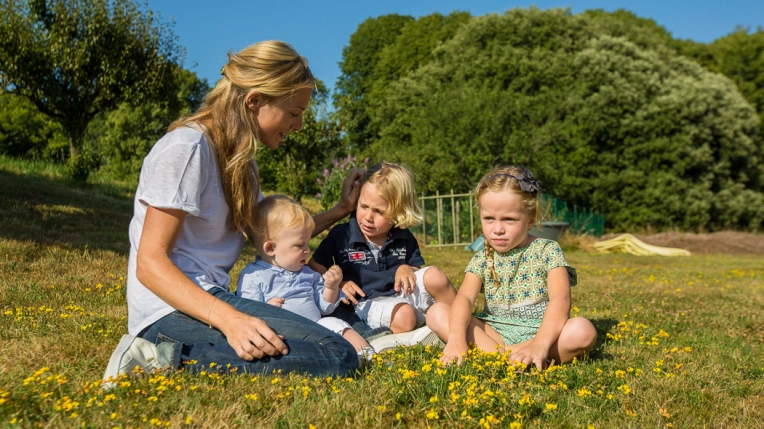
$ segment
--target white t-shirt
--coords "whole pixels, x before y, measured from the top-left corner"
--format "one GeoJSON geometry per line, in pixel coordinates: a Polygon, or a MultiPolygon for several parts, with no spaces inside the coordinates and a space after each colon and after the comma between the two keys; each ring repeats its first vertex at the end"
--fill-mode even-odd
{"type": "Polygon", "coordinates": [[[179,209],[187,213],[179,236],[170,256],[171,261],[195,283],[206,290],[216,286],[228,290],[230,279],[228,273],[240,254],[245,241],[243,234],[230,230],[231,214],[223,192],[217,161],[202,131],[187,127],[181,127],[167,134],[158,141],[144,160],[134,203],[134,215],[129,226],[130,249],[127,280],[128,330],[131,335],[136,335],[145,328],[175,310],[140,283],[136,276],[136,259],[148,205],[156,208],[179,209]]]}

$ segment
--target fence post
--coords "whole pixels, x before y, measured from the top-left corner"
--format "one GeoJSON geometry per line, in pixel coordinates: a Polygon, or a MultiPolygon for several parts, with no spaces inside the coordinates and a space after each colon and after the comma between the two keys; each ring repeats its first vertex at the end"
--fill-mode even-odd
{"type": "Polygon", "coordinates": [[[423,245],[425,246],[427,245],[426,220],[426,200],[423,198],[427,195],[426,194],[421,197],[422,205],[422,210],[423,220],[422,224],[423,234],[423,245]]]}
{"type": "Polygon", "coordinates": [[[438,245],[440,250],[442,243],[442,231],[441,227],[443,219],[442,218],[442,202],[440,198],[439,191],[436,191],[436,199],[437,203],[436,208],[437,211],[436,216],[438,223],[438,229],[437,227],[438,235],[438,245]]]}
{"type": "Polygon", "coordinates": [[[456,215],[456,209],[454,203],[455,200],[454,195],[453,189],[451,189],[451,201],[452,223],[452,227],[454,240],[453,243],[454,244],[458,243],[457,236],[458,238],[458,229],[456,215]]]}
{"type": "Polygon", "coordinates": [[[468,197],[469,216],[470,222],[470,233],[469,240],[467,240],[471,243],[475,238],[474,233],[474,219],[472,201],[472,193],[470,190],[468,197]]]}

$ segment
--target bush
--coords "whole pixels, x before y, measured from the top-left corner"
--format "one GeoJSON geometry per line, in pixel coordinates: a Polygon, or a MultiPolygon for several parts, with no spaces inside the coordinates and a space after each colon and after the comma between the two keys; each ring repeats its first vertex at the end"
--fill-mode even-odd
{"type": "Polygon", "coordinates": [[[332,163],[333,167],[325,169],[316,180],[319,187],[319,192],[315,196],[319,201],[324,211],[334,206],[339,201],[342,190],[342,183],[350,171],[355,167],[359,167],[365,170],[368,166],[369,158],[365,158],[361,163],[357,163],[357,157],[349,155],[341,161],[333,158],[332,163]]]}

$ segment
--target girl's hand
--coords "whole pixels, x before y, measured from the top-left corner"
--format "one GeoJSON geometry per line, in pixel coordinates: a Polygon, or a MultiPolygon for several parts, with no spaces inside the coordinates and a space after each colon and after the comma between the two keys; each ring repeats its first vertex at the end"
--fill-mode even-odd
{"type": "Polygon", "coordinates": [[[285,299],[281,297],[274,297],[267,301],[267,305],[268,304],[278,307],[282,307],[285,301],[285,299]]]}
{"type": "Polygon", "coordinates": [[[333,290],[337,290],[342,280],[342,272],[341,268],[337,265],[332,265],[323,275],[324,285],[326,289],[333,290]]]}
{"type": "Polygon", "coordinates": [[[394,288],[396,292],[403,290],[403,294],[409,294],[414,292],[416,285],[416,277],[412,268],[408,265],[402,265],[396,270],[394,288]]]}
{"type": "Polygon", "coordinates": [[[451,341],[446,344],[442,355],[440,361],[445,364],[450,364],[455,360],[457,365],[460,365],[463,359],[467,356],[468,350],[467,344],[459,344],[455,341],[451,341]]]}
{"type": "Polygon", "coordinates": [[[358,301],[357,296],[365,297],[366,296],[361,287],[360,287],[352,281],[346,281],[339,284],[342,290],[346,297],[342,299],[343,303],[347,304],[351,302],[355,305],[358,301]]]}
{"type": "Polygon", "coordinates": [[[532,341],[524,346],[512,351],[509,358],[509,362],[521,362],[527,366],[534,365],[542,372],[545,367],[547,362],[548,352],[548,348],[532,341]]]}

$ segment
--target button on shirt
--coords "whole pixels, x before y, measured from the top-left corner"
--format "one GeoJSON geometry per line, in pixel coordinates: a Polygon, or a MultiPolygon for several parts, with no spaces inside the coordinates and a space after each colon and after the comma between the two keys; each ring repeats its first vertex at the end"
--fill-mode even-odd
{"type": "Polygon", "coordinates": [[[395,294],[394,287],[395,273],[400,266],[405,264],[414,267],[420,267],[425,264],[415,237],[408,229],[392,228],[386,241],[375,256],[359,227],[354,213],[350,218],[348,223],[335,226],[321,243],[314,253],[313,258],[316,262],[328,268],[337,263],[343,271],[343,280],[352,281],[361,287],[366,295],[366,299],[395,294]]]}
{"type": "Polygon", "coordinates": [[[323,298],[324,284],[322,276],[305,265],[300,271],[294,272],[277,267],[267,263],[258,257],[255,262],[248,264],[242,271],[239,277],[236,295],[241,297],[264,302],[276,297],[285,298],[282,308],[307,318],[314,322],[318,320],[324,315],[329,315],[335,310],[340,300],[344,295],[340,292],[337,302],[329,303],[323,298]]]}

